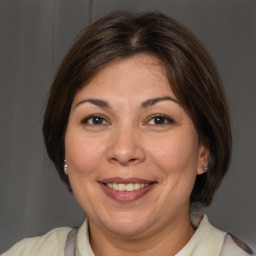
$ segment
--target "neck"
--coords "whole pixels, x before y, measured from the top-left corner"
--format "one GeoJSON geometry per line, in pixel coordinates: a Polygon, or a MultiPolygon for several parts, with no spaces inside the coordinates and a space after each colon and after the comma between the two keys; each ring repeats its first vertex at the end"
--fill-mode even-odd
{"type": "Polygon", "coordinates": [[[181,220],[180,219],[174,223],[171,223],[158,230],[153,230],[153,232],[149,232],[145,235],[146,234],[138,234],[140,235],[126,237],[113,234],[106,230],[102,230],[98,225],[94,223],[89,220],[90,232],[90,240],[91,246],[94,252],[95,256],[124,256],[122,255],[131,256],[143,256],[148,255],[169,256],[174,255],[180,251],[194,234],[194,230],[190,222],[189,215],[188,213],[186,218],[181,220]]]}

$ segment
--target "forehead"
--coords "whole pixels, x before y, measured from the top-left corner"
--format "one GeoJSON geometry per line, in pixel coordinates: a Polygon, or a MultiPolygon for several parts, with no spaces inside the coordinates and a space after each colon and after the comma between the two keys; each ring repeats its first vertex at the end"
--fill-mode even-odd
{"type": "Polygon", "coordinates": [[[148,55],[140,54],[128,58],[115,60],[107,64],[100,70],[96,74],[92,79],[77,92],[74,100],[80,100],[81,97],[102,96],[109,96],[114,95],[117,97],[126,98],[138,96],[159,97],[167,95],[175,97],[172,91],[170,82],[168,81],[165,67],[158,58],[148,55]]]}

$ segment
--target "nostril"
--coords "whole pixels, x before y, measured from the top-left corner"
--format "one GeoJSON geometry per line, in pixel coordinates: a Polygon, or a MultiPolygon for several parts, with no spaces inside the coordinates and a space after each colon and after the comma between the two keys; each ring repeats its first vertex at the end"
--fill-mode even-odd
{"type": "Polygon", "coordinates": [[[120,163],[122,165],[126,165],[134,163],[139,159],[137,158],[132,158],[128,159],[122,158],[117,158],[113,157],[112,156],[111,161],[120,163]]]}
{"type": "Polygon", "coordinates": [[[108,161],[110,161],[114,163],[119,163],[122,165],[134,164],[145,160],[145,153],[142,147],[138,147],[140,146],[134,144],[133,146],[122,147],[119,145],[120,146],[119,148],[117,144],[115,144],[108,149],[107,155],[108,161]]]}

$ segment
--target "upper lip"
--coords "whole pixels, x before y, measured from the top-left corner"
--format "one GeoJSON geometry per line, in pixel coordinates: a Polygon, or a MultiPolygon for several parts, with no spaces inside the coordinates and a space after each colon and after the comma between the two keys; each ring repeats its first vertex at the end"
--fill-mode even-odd
{"type": "Polygon", "coordinates": [[[114,177],[110,177],[112,178],[108,178],[98,181],[101,183],[110,183],[127,184],[134,183],[145,184],[149,184],[154,183],[157,181],[152,181],[138,178],[134,177],[128,178],[114,177]]]}

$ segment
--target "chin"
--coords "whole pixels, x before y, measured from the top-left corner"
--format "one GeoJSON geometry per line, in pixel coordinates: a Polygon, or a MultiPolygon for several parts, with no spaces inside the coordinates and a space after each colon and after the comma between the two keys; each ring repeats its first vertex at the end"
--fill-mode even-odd
{"type": "Polygon", "coordinates": [[[108,231],[109,232],[116,235],[121,236],[136,236],[148,230],[151,225],[149,224],[154,221],[148,222],[146,217],[143,218],[138,216],[130,216],[126,214],[126,216],[113,216],[109,222],[102,223],[108,231]]]}
{"type": "Polygon", "coordinates": [[[137,225],[133,223],[118,223],[114,226],[107,227],[109,232],[110,232],[113,234],[120,236],[124,236],[128,237],[137,236],[143,233],[147,230],[147,226],[146,228],[143,224],[136,223],[139,225],[137,225]]]}

